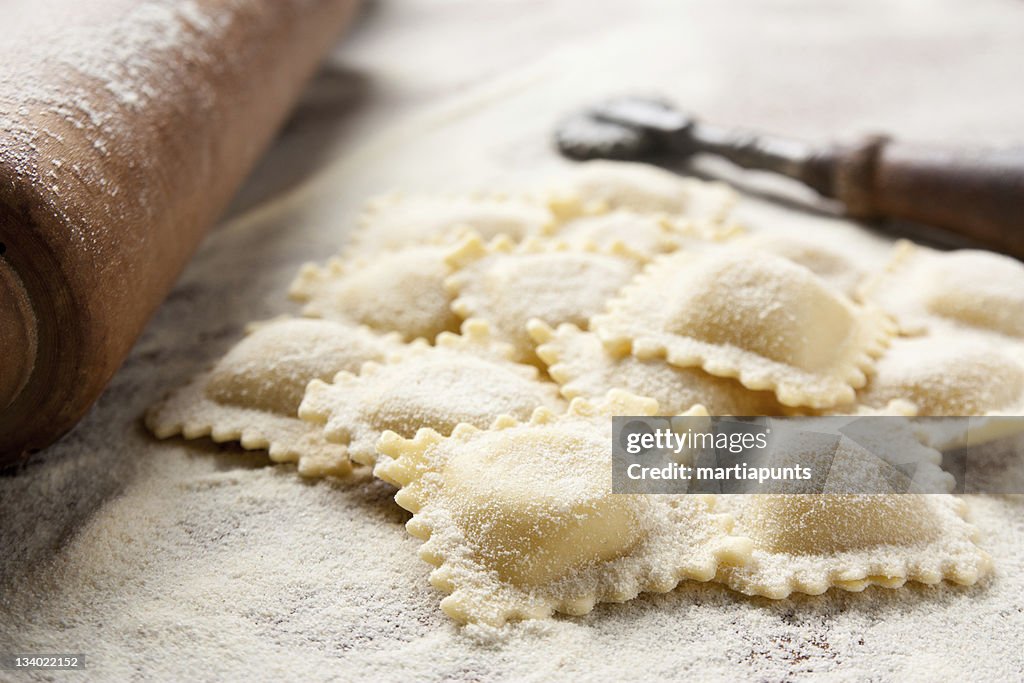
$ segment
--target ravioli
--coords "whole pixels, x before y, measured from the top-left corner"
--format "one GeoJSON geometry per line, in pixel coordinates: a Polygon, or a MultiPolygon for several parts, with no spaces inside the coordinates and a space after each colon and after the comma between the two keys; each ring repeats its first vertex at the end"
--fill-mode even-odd
{"type": "Polygon", "coordinates": [[[741,227],[731,223],[694,222],[686,219],[662,214],[648,214],[619,209],[606,213],[577,216],[561,223],[553,223],[545,234],[576,249],[596,249],[607,252],[626,254],[640,261],[647,261],[660,254],[669,253],[682,248],[700,248],[705,243],[711,244],[730,239],[742,234],[741,227]]]}
{"type": "Polygon", "coordinates": [[[993,335],[1016,343],[1024,341],[1024,265],[1012,258],[985,251],[961,250],[942,253],[902,241],[895,248],[893,257],[884,271],[868,281],[861,290],[862,297],[879,305],[896,317],[905,333],[911,334],[957,328],[993,335]]]}
{"type": "Polygon", "coordinates": [[[904,416],[872,417],[868,419],[854,417],[806,418],[771,422],[771,446],[758,465],[779,468],[798,466],[808,469],[811,476],[805,479],[780,479],[761,484],[747,491],[812,495],[820,494],[848,494],[949,493],[955,488],[956,478],[941,469],[942,453],[924,443],[913,420],[904,416]]]}
{"type": "Polygon", "coordinates": [[[867,272],[858,260],[853,246],[832,240],[788,237],[762,234],[743,239],[740,243],[744,248],[763,253],[779,256],[805,267],[838,291],[852,298],[866,278],[867,272]]]}
{"type": "Polygon", "coordinates": [[[1024,364],[1021,359],[988,340],[964,334],[944,334],[939,337],[929,336],[897,339],[879,360],[874,375],[858,396],[859,402],[872,407],[879,407],[894,400],[902,399],[914,405],[919,416],[977,416],[999,413],[1020,415],[1024,409],[1024,364]]]}
{"type": "Polygon", "coordinates": [[[529,324],[529,332],[537,344],[536,354],[548,365],[548,374],[559,384],[562,395],[568,399],[580,397],[598,399],[612,389],[621,389],[641,396],[655,398],[666,414],[678,414],[699,403],[713,415],[784,415],[787,409],[779,404],[772,392],[749,390],[734,379],[715,377],[698,368],[681,368],[670,365],[660,358],[642,360],[630,355],[617,357],[609,353],[595,334],[583,331],[569,323],[562,324],[555,330],[537,319],[529,324]]]}
{"type": "Polygon", "coordinates": [[[411,438],[420,428],[429,428],[448,435],[459,423],[486,426],[505,413],[526,419],[539,405],[558,410],[565,408],[553,384],[540,381],[537,368],[509,361],[512,348],[493,339],[485,322],[471,320],[464,323],[462,336],[441,333],[434,348],[421,341],[406,346],[381,363],[372,362],[363,365],[358,375],[351,372],[339,372],[331,384],[321,381],[311,382],[299,410],[300,417],[309,423],[322,426],[328,440],[346,447],[350,458],[359,463],[372,464],[377,460],[376,441],[386,429],[411,438]]]}
{"type": "Polygon", "coordinates": [[[701,367],[714,376],[734,377],[751,390],[773,390],[781,404],[794,407],[826,408],[854,401],[855,389],[865,385],[867,373],[895,330],[887,317],[873,308],[858,305],[831,288],[809,270],[780,257],[739,249],[724,249],[698,254],[679,252],[657,259],[609,305],[607,313],[592,318],[591,327],[615,356],[631,353],[641,359],[662,358],[679,367],[701,367]]]}
{"type": "Polygon", "coordinates": [[[683,177],[648,164],[599,160],[580,163],[556,185],[551,194],[551,205],[556,215],[563,217],[599,213],[620,209],[641,213],[658,213],[685,217],[695,221],[724,222],[738,200],[738,196],[732,188],[721,182],[707,182],[683,177]]]}
{"type": "Polygon", "coordinates": [[[381,439],[379,449],[391,458],[376,466],[375,474],[401,488],[395,501],[415,515],[406,526],[412,535],[425,541],[419,556],[435,566],[430,583],[448,594],[441,602],[442,611],[457,621],[501,625],[507,621],[548,617],[552,613],[584,614],[598,602],[623,602],[645,591],[668,592],[684,579],[710,580],[724,563],[744,563],[750,551],[749,540],[730,536],[731,519],[716,513],[710,496],[611,494],[611,414],[657,415],[657,402],[613,391],[599,404],[576,399],[564,416],[540,407],[527,423],[502,416],[487,430],[460,424],[448,438],[427,428],[409,440],[389,431],[381,439]]]}
{"type": "Polygon", "coordinates": [[[395,194],[376,198],[368,202],[347,254],[370,254],[426,243],[452,243],[472,231],[488,239],[501,235],[517,241],[539,233],[554,218],[547,207],[528,198],[499,195],[464,196],[409,195],[395,194]]]}
{"type": "Polygon", "coordinates": [[[398,347],[398,337],[376,335],[365,328],[324,320],[281,318],[257,325],[211,369],[170,394],[147,412],[147,427],[160,439],[180,434],[188,440],[208,436],[218,442],[238,441],[246,449],[266,449],[274,462],[296,462],[300,475],[313,477],[332,475],[342,476],[350,472],[351,466],[345,447],[327,442],[319,429],[298,419],[297,412],[308,381],[331,378],[341,370],[357,371],[364,362],[383,359],[388,352],[398,347]]]}
{"type": "Polygon", "coordinates": [[[535,318],[550,324],[569,322],[585,328],[591,316],[600,312],[606,304],[637,272],[637,264],[631,259],[594,250],[575,250],[566,245],[530,240],[518,246],[502,237],[485,244],[479,237],[471,236],[449,255],[449,264],[457,271],[446,280],[449,291],[456,297],[451,308],[463,318],[483,318],[491,324],[501,339],[514,345],[516,361],[541,365],[534,352],[534,346],[526,328],[529,321],[535,318]]]}
{"type": "Polygon", "coordinates": [[[458,332],[460,320],[451,310],[451,298],[444,285],[445,278],[451,273],[444,256],[451,250],[440,246],[427,245],[409,247],[368,257],[348,259],[333,258],[323,267],[309,263],[302,267],[290,290],[292,298],[304,302],[303,315],[362,324],[381,332],[398,332],[407,342],[420,337],[432,342],[440,332],[458,332]]]}
{"type": "Polygon", "coordinates": [[[642,261],[648,260],[658,254],[674,251],[682,244],[682,236],[674,230],[665,216],[644,214],[622,210],[618,210],[603,214],[580,216],[560,224],[553,224],[548,235],[576,249],[585,250],[595,247],[603,250],[624,253],[642,261]]]}
{"type": "Polygon", "coordinates": [[[750,562],[743,566],[721,568],[717,580],[742,593],[782,600],[794,592],[820,594],[832,587],[858,592],[871,585],[895,588],[910,580],[931,585],[946,580],[965,585],[973,584],[991,570],[991,558],[975,544],[977,530],[963,518],[967,503],[951,495],[883,494],[763,495],[720,496],[721,505],[736,516],[736,532],[753,538],[754,550],[750,562]]]}

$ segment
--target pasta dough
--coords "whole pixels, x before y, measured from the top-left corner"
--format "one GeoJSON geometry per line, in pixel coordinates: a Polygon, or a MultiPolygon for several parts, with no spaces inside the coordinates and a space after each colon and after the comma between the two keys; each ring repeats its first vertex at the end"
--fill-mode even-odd
{"type": "Polygon", "coordinates": [[[832,586],[858,592],[870,585],[897,587],[910,580],[932,585],[944,579],[967,585],[975,583],[991,569],[991,558],[974,543],[978,531],[962,518],[967,504],[951,495],[862,495],[844,494],[802,495],[720,496],[721,505],[736,516],[736,532],[751,537],[756,545],[750,562],[741,567],[722,567],[717,580],[742,593],[782,599],[794,592],[820,594],[832,586]]]}
{"type": "Polygon", "coordinates": [[[598,399],[615,387],[639,395],[656,399],[667,414],[678,414],[696,404],[702,404],[713,415],[782,415],[786,412],[771,392],[749,390],[733,379],[715,377],[698,368],[677,368],[660,359],[641,360],[633,356],[615,357],[606,350],[597,336],[568,323],[560,325],[556,330],[535,319],[529,326],[529,332],[538,345],[536,353],[548,366],[548,373],[559,384],[562,395],[569,399],[580,397],[598,399]]]}
{"type": "Polygon", "coordinates": [[[257,325],[208,372],[201,374],[151,408],[146,417],[147,426],[160,439],[180,434],[189,439],[207,436],[218,442],[237,441],[246,449],[266,449],[274,462],[296,462],[302,476],[346,475],[351,468],[346,448],[325,441],[320,429],[298,419],[297,411],[307,384],[312,379],[328,379],[343,370],[355,371],[366,361],[382,359],[388,351],[398,347],[398,337],[375,335],[367,329],[330,321],[284,318],[257,325]]]}
{"type": "Polygon", "coordinates": [[[493,340],[487,325],[481,321],[466,321],[462,336],[443,333],[434,348],[420,341],[406,346],[383,363],[366,363],[358,376],[351,372],[340,372],[330,385],[321,381],[311,382],[298,412],[302,419],[322,426],[329,441],[347,446],[349,456],[358,463],[372,464],[377,460],[376,442],[382,431],[389,430],[411,437],[419,429],[428,427],[446,435],[459,423],[487,426],[500,415],[507,414],[527,418],[538,405],[560,410],[564,407],[553,384],[540,382],[536,368],[510,362],[511,347],[493,340]]]}
{"type": "Polygon", "coordinates": [[[517,361],[541,365],[534,352],[534,346],[526,328],[529,321],[535,318],[550,324],[569,322],[585,328],[591,316],[601,311],[609,299],[632,278],[637,269],[635,261],[595,250],[575,250],[563,245],[529,241],[517,246],[507,239],[499,238],[485,245],[478,237],[472,236],[450,255],[449,262],[457,271],[446,281],[449,289],[456,297],[451,307],[463,318],[476,317],[488,320],[503,339],[513,344],[517,361]]]}
{"type": "Polygon", "coordinates": [[[940,253],[904,241],[897,245],[892,259],[883,272],[864,285],[862,295],[896,316],[902,329],[909,334],[918,334],[927,330],[938,331],[952,327],[996,335],[1016,341],[1024,340],[1024,265],[1014,259],[988,252],[969,250],[940,253]]]}
{"type": "Polygon", "coordinates": [[[488,239],[501,235],[517,241],[540,232],[553,219],[550,211],[545,207],[528,199],[499,196],[451,197],[424,195],[387,195],[370,201],[361,219],[359,228],[354,235],[349,253],[373,254],[384,250],[397,249],[416,244],[431,243],[449,243],[472,231],[488,239]]]}
{"type": "Polygon", "coordinates": [[[377,475],[401,488],[395,500],[415,515],[406,527],[412,535],[425,541],[419,555],[434,566],[430,583],[449,594],[440,605],[455,620],[499,625],[510,620],[548,617],[554,610],[576,615],[589,612],[597,601],[627,601],[643,591],[668,592],[683,579],[710,580],[723,563],[744,563],[751,547],[748,540],[730,536],[731,519],[714,513],[712,499],[706,496],[651,496],[611,493],[609,475],[611,464],[611,414],[657,415],[657,402],[614,391],[598,405],[577,399],[563,417],[541,407],[526,424],[508,416],[499,418],[489,431],[460,424],[449,437],[424,429],[410,440],[387,432],[378,448],[393,459],[376,466],[377,475]]]}
{"type": "Polygon", "coordinates": [[[432,342],[440,332],[458,330],[460,319],[450,310],[451,298],[444,285],[445,278],[451,273],[444,259],[449,249],[439,246],[414,246],[409,248],[348,260],[332,258],[324,268],[310,263],[303,266],[291,287],[290,294],[294,299],[304,302],[303,315],[363,324],[377,331],[400,333],[406,342],[420,337],[432,342]]]}
{"type": "Polygon", "coordinates": [[[866,383],[866,374],[892,334],[892,324],[879,311],[857,305],[827,286],[809,270],[782,258],[739,249],[725,249],[699,254],[680,252],[657,259],[609,305],[607,314],[593,317],[592,327],[613,354],[622,355],[629,352],[641,359],[660,357],[679,367],[699,366],[713,375],[736,378],[749,389],[774,391],[782,405],[824,408],[854,401],[854,389],[866,383]]]}
{"type": "Polygon", "coordinates": [[[579,164],[558,185],[552,194],[551,204],[556,214],[563,217],[606,212],[617,209],[623,209],[641,213],[662,213],[677,216],[684,216],[693,220],[723,223],[739,198],[733,189],[723,183],[701,181],[683,177],[647,164],[596,160],[579,164]]]}

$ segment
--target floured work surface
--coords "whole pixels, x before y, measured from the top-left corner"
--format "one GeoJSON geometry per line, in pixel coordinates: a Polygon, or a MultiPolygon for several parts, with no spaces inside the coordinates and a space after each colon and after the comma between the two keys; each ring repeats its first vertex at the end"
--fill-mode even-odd
{"type": "MultiPolygon", "coordinates": [[[[568,7],[551,18],[550,45],[574,45],[580,52],[551,52],[538,63],[518,67],[520,34],[488,52],[489,78],[430,111],[409,111],[410,119],[357,148],[336,149],[343,161],[295,195],[215,234],[88,422],[18,479],[3,479],[3,570],[5,624],[18,624],[17,649],[85,649],[93,675],[265,679],[285,671],[315,680],[340,677],[492,679],[504,676],[681,677],[723,678],[745,674],[774,679],[813,671],[841,678],[1011,677],[1020,670],[1021,538],[1020,499],[984,496],[971,500],[972,520],[981,532],[980,544],[998,560],[995,577],[973,588],[907,587],[763,602],[735,596],[717,585],[689,583],[669,593],[596,608],[590,615],[505,627],[455,627],[436,609],[440,595],[427,587],[428,565],[412,559],[419,544],[400,527],[407,518],[391,501],[394,489],[373,481],[303,483],[290,466],[268,466],[266,457],[201,445],[154,444],[138,426],[138,416],[165,391],[210,365],[241,337],[244,322],[294,310],[280,296],[299,264],[336,252],[362,198],[398,187],[416,189],[482,188],[556,164],[544,140],[555,108],[567,109],[596,91],[636,85],[637,73],[696,110],[750,120],[756,99],[738,101],[723,90],[756,54],[773,54],[752,29],[775,15],[748,7],[751,44],[734,55],[711,46],[737,33],[735,15],[707,15],[688,45],[653,21],[568,7]],[[663,47],[667,62],[638,72],[623,48],[640,40],[663,47]],[[605,64],[608,81],[587,86],[572,66],[605,64]],[[969,638],[977,644],[969,656],[952,653],[947,642],[969,638]],[[583,36],[599,26],[617,26],[600,39],[583,36]],[[449,160],[444,152],[457,144],[461,157],[449,160]],[[697,80],[678,80],[683,65],[697,80]]],[[[852,94],[826,115],[764,114],[764,127],[825,134],[824,128],[885,116],[919,136],[958,134],[895,104],[905,82],[942,98],[950,79],[984,73],[999,83],[1006,69],[979,56],[937,79],[931,61],[920,57],[874,84],[894,102],[858,120],[852,94]]],[[[797,233],[810,227],[859,244],[882,260],[889,249],[848,226],[747,200],[742,208],[756,228],[797,233]]],[[[892,31],[924,25],[921,45],[1003,25],[1007,42],[1018,28],[993,4],[966,24],[949,9],[893,19],[892,31]]],[[[377,33],[397,19],[385,11],[350,48],[358,63],[378,65],[380,76],[409,60],[390,55],[395,41],[424,31],[377,33]]],[[[877,36],[877,9],[866,5],[830,29],[853,48],[877,36]]],[[[1009,101],[998,115],[986,107],[989,134],[997,141],[1024,108],[1009,101]]],[[[864,78],[855,59],[835,62],[848,82],[864,78]]],[[[770,101],[771,75],[748,95],[770,101]]],[[[368,116],[355,124],[379,132],[387,122],[368,116]]],[[[779,73],[795,73],[784,52],[776,66],[779,73]]],[[[952,107],[949,120],[971,120],[972,113],[952,107]]],[[[437,75],[434,95],[453,83],[437,75]]],[[[271,187],[266,170],[254,182],[271,187]]],[[[837,74],[820,74],[822,87],[837,74]]]]}

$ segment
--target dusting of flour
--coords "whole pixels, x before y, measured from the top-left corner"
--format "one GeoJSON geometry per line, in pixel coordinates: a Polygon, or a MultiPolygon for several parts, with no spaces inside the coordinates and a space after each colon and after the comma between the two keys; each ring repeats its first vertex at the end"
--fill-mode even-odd
{"type": "MultiPolygon", "coordinates": [[[[390,500],[394,489],[365,475],[350,484],[304,483],[288,467],[268,466],[260,456],[158,444],[141,481],[104,505],[53,559],[2,589],[0,640],[14,650],[85,651],[91,666],[109,681],[141,676],[164,680],[267,679],[279,675],[305,680],[545,680],[602,671],[617,679],[696,678],[709,681],[743,674],[769,680],[812,671],[834,681],[854,678],[936,680],[959,676],[1010,680],[1019,674],[1022,576],[1016,569],[1024,563],[1024,498],[979,498],[972,501],[977,523],[988,532],[982,542],[1000,561],[995,578],[971,588],[909,586],[899,590],[871,589],[858,595],[837,591],[819,597],[797,596],[785,601],[757,601],[733,594],[722,586],[688,583],[665,595],[645,595],[625,604],[600,605],[588,616],[494,628],[455,626],[436,606],[442,595],[428,587],[429,565],[414,559],[419,542],[402,529],[407,515],[390,500]],[[985,633],[985,658],[949,647],[966,633],[985,633]]],[[[60,681],[80,677],[62,672],[60,681]]]]}

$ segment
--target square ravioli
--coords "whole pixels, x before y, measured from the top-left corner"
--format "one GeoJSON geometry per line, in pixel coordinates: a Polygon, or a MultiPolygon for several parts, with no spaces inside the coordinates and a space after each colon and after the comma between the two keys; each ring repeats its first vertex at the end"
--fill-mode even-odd
{"type": "MultiPolygon", "coordinates": [[[[646,164],[594,161],[578,165],[537,196],[393,194],[369,201],[348,247],[323,265],[305,264],[289,290],[306,317],[258,322],[221,360],[149,409],[145,423],[156,436],[209,437],[267,451],[274,462],[295,463],[302,476],[345,476],[359,463],[398,489],[394,501],[413,514],[406,529],[419,540],[444,612],[457,622],[487,624],[588,613],[598,602],[622,602],[645,592],[668,592],[684,581],[717,581],[740,593],[774,598],[915,582],[975,584],[993,568],[966,516],[969,500],[951,496],[955,479],[942,468],[943,450],[1019,434],[1024,391],[1024,265],[1005,257],[978,251],[938,252],[902,242],[882,270],[874,266],[886,248],[849,231],[796,235],[800,226],[750,235],[729,218],[737,196],[729,186],[686,178],[646,164]],[[778,480],[755,490],[746,480],[715,494],[612,493],[612,415],[773,416],[773,447],[762,464],[770,469],[809,467],[811,480],[778,480]],[[930,423],[934,416],[974,416],[956,423],[930,423]]],[[[674,457],[692,465],[696,455],[688,450],[674,457]]]]}
{"type": "Polygon", "coordinates": [[[611,489],[611,416],[616,414],[657,415],[657,402],[614,390],[598,404],[576,399],[566,415],[539,408],[527,423],[505,416],[486,429],[461,424],[447,437],[426,428],[409,440],[389,432],[382,437],[379,449],[390,458],[376,467],[375,474],[401,488],[395,500],[415,515],[406,526],[411,534],[425,541],[419,555],[434,566],[430,583],[449,595],[441,601],[442,610],[456,621],[500,625],[507,621],[545,617],[553,613],[584,614],[600,601],[628,601],[644,591],[666,592],[685,579],[710,581],[724,564],[744,564],[751,549],[750,540],[729,534],[733,520],[716,512],[709,496],[612,494],[611,489]]]}
{"type": "Polygon", "coordinates": [[[292,298],[303,303],[303,315],[365,325],[378,332],[397,332],[406,342],[420,337],[431,342],[442,332],[457,332],[461,320],[451,309],[452,298],[445,287],[445,280],[451,271],[445,260],[449,248],[433,245],[419,245],[376,254],[371,257],[333,258],[323,267],[313,264],[304,265],[292,284],[289,293],[292,298]]]}
{"type": "Polygon", "coordinates": [[[299,410],[300,417],[311,425],[321,426],[329,442],[343,445],[352,459],[363,464],[374,464],[378,457],[375,445],[382,432],[389,430],[410,437],[420,428],[430,428],[448,435],[460,422],[485,427],[500,415],[509,414],[526,419],[538,405],[560,410],[564,407],[553,384],[541,381],[536,367],[511,362],[511,346],[494,340],[485,321],[471,320],[464,323],[462,336],[444,333],[438,337],[436,347],[421,341],[401,347],[384,362],[365,363],[358,374],[340,371],[330,384],[320,381],[311,382],[299,410]]]}
{"type": "Polygon", "coordinates": [[[361,217],[359,226],[346,253],[371,255],[385,251],[426,243],[449,243],[472,231],[488,239],[502,235],[517,241],[539,234],[554,217],[544,204],[527,198],[503,195],[447,196],[417,194],[413,195],[394,194],[375,198],[369,201],[361,217]]]}
{"type": "Polygon", "coordinates": [[[307,476],[346,475],[352,470],[346,450],[325,440],[321,430],[299,419],[297,412],[307,385],[311,380],[332,378],[342,370],[357,371],[364,362],[383,359],[389,351],[398,348],[398,337],[381,337],[364,328],[324,320],[283,318],[252,326],[250,333],[225,355],[214,367],[168,395],[148,411],[145,421],[148,427],[159,439],[181,434],[188,439],[210,436],[216,442],[237,441],[246,449],[266,449],[274,462],[296,462],[300,474],[307,476]]]}
{"type": "Polygon", "coordinates": [[[919,334],[926,331],[940,332],[949,328],[972,331],[994,337],[997,341],[1018,344],[1024,343],[1024,264],[1010,257],[979,250],[959,250],[942,253],[901,240],[895,248],[892,258],[883,271],[865,282],[861,289],[862,298],[873,302],[896,317],[902,330],[908,334],[919,334]]]}
{"type": "Polygon", "coordinates": [[[608,305],[607,312],[591,319],[591,327],[614,355],[631,353],[641,359],[662,358],[679,367],[699,367],[716,376],[735,378],[751,390],[773,390],[781,404],[793,407],[826,408],[854,401],[855,389],[866,385],[867,374],[895,331],[893,323],[874,307],[858,305],[826,284],[810,270],[781,257],[739,248],[727,248],[701,253],[679,252],[656,259],[608,305]]]}
{"type": "Polygon", "coordinates": [[[543,366],[534,353],[534,345],[527,330],[528,321],[537,318],[551,325],[569,322],[585,327],[591,317],[603,310],[606,302],[634,277],[638,264],[627,256],[616,253],[605,253],[595,248],[574,249],[563,243],[533,240],[518,245],[503,237],[484,243],[478,236],[471,236],[449,255],[448,259],[455,272],[447,279],[447,285],[454,297],[453,310],[464,318],[481,318],[487,320],[502,339],[514,345],[516,360],[543,366]]]}
{"type": "Polygon", "coordinates": [[[716,579],[745,594],[781,599],[795,592],[820,594],[832,587],[858,592],[871,585],[893,588],[910,581],[934,585],[944,579],[967,586],[976,582],[991,570],[991,558],[975,544],[979,532],[964,519],[966,502],[951,495],[879,494],[721,495],[721,506],[735,515],[737,532],[752,538],[755,547],[749,564],[723,568],[716,579]]]}
{"type": "Polygon", "coordinates": [[[684,177],[649,164],[600,160],[593,160],[576,165],[573,170],[557,182],[550,194],[550,201],[555,214],[561,217],[603,213],[619,209],[641,213],[662,214],[715,224],[724,224],[738,199],[737,192],[722,182],[708,182],[684,177]]]}

